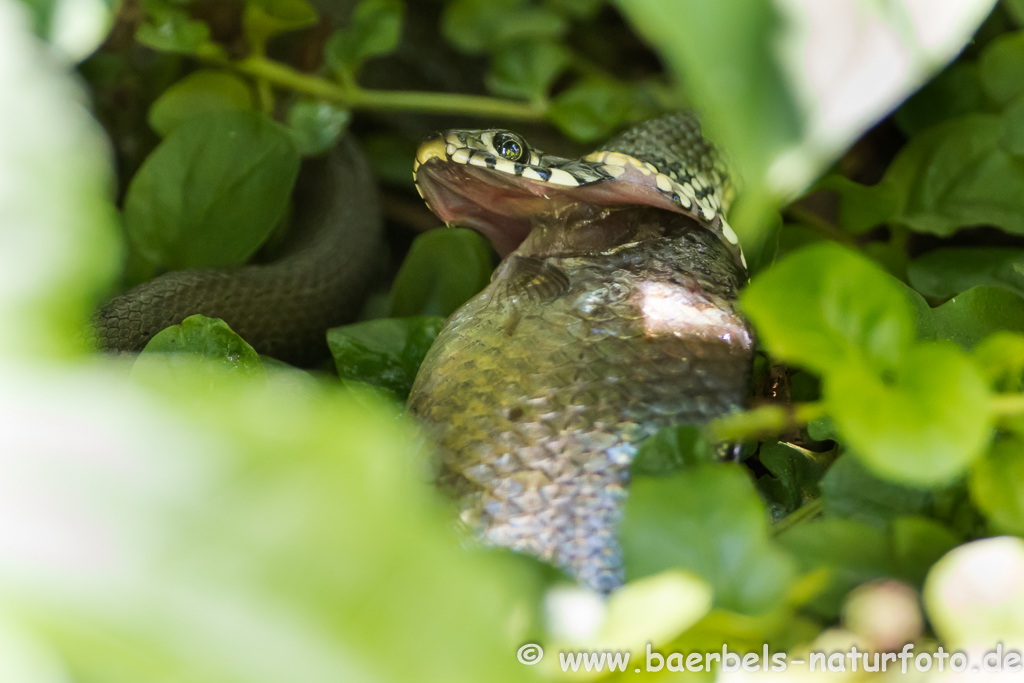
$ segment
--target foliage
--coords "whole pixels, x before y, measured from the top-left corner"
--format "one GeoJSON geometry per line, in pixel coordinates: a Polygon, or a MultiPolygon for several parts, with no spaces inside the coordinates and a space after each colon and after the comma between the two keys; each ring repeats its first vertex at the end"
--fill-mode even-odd
{"type": "Polygon", "coordinates": [[[687,649],[814,647],[836,624],[860,637],[850,596],[887,579],[919,592],[939,643],[952,647],[1024,642],[1024,594],[994,573],[977,578],[978,567],[1024,565],[1024,394],[1024,76],[1024,4],[997,6],[971,46],[955,61],[993,2],[958,2],[945,32],[927,41],[911,3],[842,3],[816,13],[808,1],[450,0],[438,4],[367,0],[332,18],[304,0],[249,0],[234,7],[184,0],[144,0],[112,27],[106,1],[77,42],[61,31],[61,2],[0,0],[0,242],[0,466],[1,650],[22,664],[30,683],[64,675],[93,681],[350,679],[446,681],[523,680],[548,670],[520,666],[510,655],[524,642],[687,649]],[[444,319],[488,284],[494,262],[487,243],[469,229],[436,230],[411,238],[420,204],[407,180],[416,139],[437,123],[419,114],[481,118],[481,126],[527,124],[554,144],[581,151],[636,120],[688,104],[701,109],[708,132],[730,152],[743,187],[734,219],[755,268],[739,304],[758,332],[766,372],[782,372],[795,403],[759,405],[704,427],[678,424],[647,439],[636,458],[621,534],[629,583],[605,604],[576,592],[542,565],[508,553],[460,547],[449,510],[429,485],[430,443],[397,408],[444,319]],[[86,353],[81,331],[104,294],[166,269],[234,266],[274,255],[289,227],[290,199],[303,157],[320,155],[350,131],[372,152],[392,224],[390,279],[359,321],[327,332],[334,367],[306,373],[259,354],[222,321],[196,315],[158,334],[131,367],[86,353]],[[858,43],[829,63],[815,38],[847,24],[913,54],[887,84],[857,78],[877,54],[858,43]],[[561,592],[603,626],[586,637],[560,628],[551,610],[561,592]],[[112,28],[107,45],[79,68],[105,130],[85,111],[71,63],[88,55],[112,28]],[[400,77],[411,61],[442,80],[423,88],[400,77]],[[51,554],[25,543],[22,525],[58,542],[51,554]],[[829,76],[836,89],[822,88],[815,64],[852,68],[829,76]],[[991,605],[978,586],[1004,588],[1005,606],[991,605]],[[881,127],[849,146],[930,77],[881,127]],[[119,235],[128,259],[119,277],[119,235]],[[54,501],[55,518],[35,501],[54,501]]]}

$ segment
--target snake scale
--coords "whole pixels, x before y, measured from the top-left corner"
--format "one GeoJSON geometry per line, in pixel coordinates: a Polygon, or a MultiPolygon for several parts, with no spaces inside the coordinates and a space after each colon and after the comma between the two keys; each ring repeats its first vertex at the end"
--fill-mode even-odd
{"type": "MultiPolygon", "coordinates": [[[[451,316],[422,364],[408,406],[434,434],[440,449],[439,483],[460,501],[462,522],[484,543],[528,553],[561,568],[583,584],[605,593],[624,582],[623,562],[616,534],[629,482],[629,467],[641,441],[667,425],[702,422],[739,408],[747,398],[753,342],[751,331],[733,306],[746,274],[744,257],[724,217],[733,193],[727,169],[691,114],[678,113],[642,124],[579,160],[546,155],[509,130],[457,130],[429,137],[417,152],[413,179],[428,205],[444,222],[474,227],[490,239],[503,258],[488,287],[451,316]]],[[[324,352],[324,330],[351,319],[365,291],[382,233],[375,189],[360,153],[349,138],[325,160],[306,164],[296,192],[292,250],[274,263],[234,269],[170,272],[115,299],[100,310],[95,323],[102,348],[139,350],[156,332],[196,312],[224,319],[260,352],[295,363],[308,363],[324,352]]]]}
{"type": "Polygon", "coordinates": [[[603,593],[624,582],[623,560],[616,533],[628,487],[629,467],[641,441],[667,425],[703,422],[741,407],[747,397],[753,348],[752,332],[733,307],[738,290],[747,277],[735,234],[723,219],[732,193],[727,171],[692,115],[680,112],[641,125],[579,160],[544,155],[510,130],[452,131],[429,138],[419,149],[414,173],[419,190],[435,213],[446,222],[474,226],[489,237],[505,258],[487,288],[451,316],[422,364],[408,406],[432,430],[440,446],[439,482],[460,501],[463,524],[481,541],[532,555],[559,567],[581,583],[603,593]]]}

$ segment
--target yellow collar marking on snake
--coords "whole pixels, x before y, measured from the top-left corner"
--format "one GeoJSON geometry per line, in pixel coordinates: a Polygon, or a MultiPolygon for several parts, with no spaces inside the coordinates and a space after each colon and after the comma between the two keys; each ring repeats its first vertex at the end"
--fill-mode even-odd
{"type": "Polygon", "coordinates": [[[739,247],[737,235],[725,220],[723,206],[732,198],[728,176],[716,159],[714,167],[704,163],[701,167],[666,161],[661,169],[649,161],[619,151],[599,150],[578,159],[569,159],[548,154],[532,147],[517,133],[500,129],[485,130],[454,130],[429,136],[418,150],[414,164],[413,177],[418,191],[432,209],[447,222],[468,224],[482,229],[485,219],[477,217],[476,222],[457,220],[466,206],[475,201],[492,223],[495,215],[516,213],[510,206],[516,191],[525,199],[557,197],[560,201],[571,201],[566,190],[590,190],[579,194],[579,201],[611,205],[648,204],[690,215],[723,239],[745,267],[746,261],[739,247]],[[473,189],[455,187],[458,182],[470,184],[492,184],[491,193],[480,198],[472,197],[473,189]],[[437,182],[433,176],[441,166],[450,169],[447,184],[437,182]],[[458,210],[449,206],[453,201],[446,195],[458,195],[458,210]],[[464,169],[463,175],[451,175],[459,166],[464,169]],[[443,184],[448,194],[438,189],[443,184]],[[619,189],[597,189],[601,186],[619,189]]]}

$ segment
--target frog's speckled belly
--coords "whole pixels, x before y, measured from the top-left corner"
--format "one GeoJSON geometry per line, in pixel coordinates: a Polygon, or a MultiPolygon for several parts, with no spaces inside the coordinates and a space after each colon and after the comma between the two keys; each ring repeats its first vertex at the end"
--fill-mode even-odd
{"type": "Polygon", "coordinates": [[[440,481],[460,499],[463,519],[487,543],[528,553],[564,569],[582,583],[606,592],[623,582],[622,555],[615,536],[629,480],[628,468],[640,440],[671,424],[701,422],[738,408],[747,397],[752,336],[732,306],[742,277],[714,235],[696,229],[671,238],[662,237],[592,256],[548,257],[544,260],[568,275],[568,285],[556,293],[511,290],[501,266],[490,286],[453,315],[427,356],[410,397],[410,408],[434,430],[442,453],[440,481]]]}

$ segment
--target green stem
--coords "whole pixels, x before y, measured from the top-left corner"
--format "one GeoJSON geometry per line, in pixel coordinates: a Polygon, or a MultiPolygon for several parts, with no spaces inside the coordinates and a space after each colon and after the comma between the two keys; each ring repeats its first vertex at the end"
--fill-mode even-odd
{"type": "Polygon", "coordinates": [[[1011,394],[1001,394],[994,396],[991,400],[990,404],[992,412],[999,416],[1011,416],[1024,413],[1024,393],[1015,393],[1011,394]]]}
{"type": "Polygon", "coordinates": [[[819,515],[822,511],[823,505],[821,499],[816,499],[809,502],[791,513],[774,524],[772,530],[773,535],[778,535],[805,521],[813,518],[819,515]]]}
{"type": "Polygon", "coordinates": [[[827,411],[823,402],[787,405],[768,405],[720,418],[710,423],[707,429],[714,442],[730,442],[760,439],[777,436],[801,427],[811,421],[825,415],[827,411]]]}
{"type": "Polygon", "coordinates": [[[816,213],[798,205],[794,204],[788,207],[784,212],[791,218],[813,229],[828,239],[859,249],[860,245],[850,235],[833,225],[816,213]]]}
{"type": "Polygon", "coordinates": [[[235,61],[207,55],[206,60],[280,87],[286,88],[353,109],[385,111],[412,111],[424,113],[457,114],[520,120],[543,120],[546,108],[537,105],[483,96],[430,92],[371,90],[341,84],[316,76],[300,72],[284,64],[258,56],[235,61]]]}

